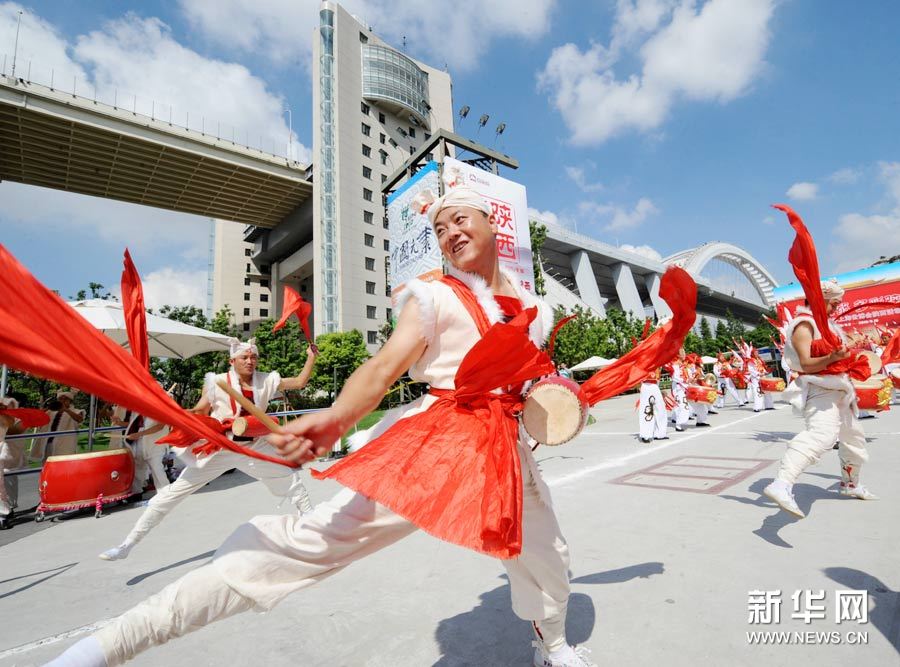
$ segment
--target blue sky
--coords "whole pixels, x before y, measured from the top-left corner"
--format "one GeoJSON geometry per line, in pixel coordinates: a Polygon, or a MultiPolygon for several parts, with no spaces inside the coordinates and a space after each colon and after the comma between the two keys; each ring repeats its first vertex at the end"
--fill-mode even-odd
{"type": "MultiPolygon", "coordinates": [[[[900,4],[889,2],[844,3],[813,0],[623,0],[619,1],[499,0],[485,6],[474,0],[438,4],[419,0],[348,0],[345,5],[396,46],[405,35],[411,55],[440,68],[446,63],[454,81],[454,106],[471,105],[472,115],[456,129],[518,158],[519,172],[504,174],[527,185],[529,205],[549,218],[607,242],[638,247],[664,256],[709,240],[729,241],[747,249],[782,282],[792,279],[785,259],[792,235],[784,217],[767,205],[788,202],[803,216],[817,241],[823,273],[854,270],[886,254],[900,254],[900,90],[890,64],[900,61],[900,4]],[[475,117],[490,113],[490,123],[476,135],[475,117]],[[497,140],[493,129],[502,120],[508,127],[497,140]]],[[[36,74],[39,61],[104,88],[115,87],[245,127],[284,147],[287,141],[285,105],[291,108],[297,155],[311,145],[310,42],[317,19],[318,0],[109,2],[0,3],[0,55],[11,52],[16,9],[27,12],[19,48],[19,67],[28,57],[36,74]]],[[[118,283],[122,249],[128,243],[155,299],[192,301],[204,296],[208,223],[199,218],[2,182],[0,186],[0,238],[44,283],[68,296],[94,279],[108,286],[118,283]]]]}

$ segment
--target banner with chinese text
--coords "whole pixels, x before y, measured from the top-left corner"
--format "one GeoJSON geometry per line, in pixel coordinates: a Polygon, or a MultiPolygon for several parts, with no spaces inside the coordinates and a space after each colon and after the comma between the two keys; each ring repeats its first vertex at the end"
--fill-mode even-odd
{"type": "MultiPolygon", "coordinates": [[[[833,276],[846,291],[842,302],[833,315],[834,319],[848,331],[858,330],[864,333],[870,333],[877,327],[893,329],[900,326],[900,263],[893,263],[833,276]],[[843,318],[841,313],[846,313],[854,309],[843,318]],[[860,307],[870,303],[872,307],[860,307]]],[[[777,303],[783,303],[793,314],[804,301],[802,289],[796,282],[774,289],[774,298],[777,303]]],[[[833,277],[823,275],[823,280],[833,277]]]]}

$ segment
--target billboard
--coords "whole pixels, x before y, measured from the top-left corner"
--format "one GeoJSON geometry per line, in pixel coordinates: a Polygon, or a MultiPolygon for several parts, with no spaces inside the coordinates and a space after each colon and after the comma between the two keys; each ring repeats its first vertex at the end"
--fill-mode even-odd
{"type": "Polygon", "coordinates": [[[523,288],[533,293],[535,290],[526,193],[525,187],[519,184],[450,157],[444,159],[444,182],[456,180],[476,191],[489,201],[498,224],[497,243],[500,265],[516,277],[523,288]]]}
{"type": "MultiPolygon", "coordinates": [[[[900,262],[872,267],[833,276],[823,276],[823,279],[835,278],[846,291],[843,301],[832,317],[846,329],[869,333],[877,327],[893,329],[900,326],[900,262]]],[[[774,289],[774,298],[777,303],[783,303],[793,314],[804,301],[802,289],[798,283],[793,283],[774,289]]]]}
{"type": "Polygon", "coordinates": [[[392,297],[397,295],[405,283],[414,278],[432,280],[442,275],[442,262],[441,253],[427,216],[416,211],[411,206],[412,200],[420,191],[430,190],[436,194],[439,190],[439,170],[437,162],[430,161],[411,178],[390,195],[387,201],[387,213],[389,224],[390,254],[390,266],[389,281],[392,297]]]}

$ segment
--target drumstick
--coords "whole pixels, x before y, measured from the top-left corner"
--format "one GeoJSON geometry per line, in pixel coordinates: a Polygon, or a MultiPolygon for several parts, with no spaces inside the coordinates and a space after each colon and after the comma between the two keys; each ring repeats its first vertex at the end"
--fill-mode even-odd
{"type": "Polygon", "coordinates": [[[279,424],[273,420],[263,411],[223,380],[218,380],[217,385],[242,406],[242,408],[255,417],[273,433],[282,434],[283,432],[279,424]]]}

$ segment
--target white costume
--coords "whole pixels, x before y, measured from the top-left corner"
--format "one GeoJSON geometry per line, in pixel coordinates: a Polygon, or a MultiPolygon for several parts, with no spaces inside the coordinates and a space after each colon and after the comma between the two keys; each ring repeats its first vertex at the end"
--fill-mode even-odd
{"type": "Polygon", "coordinates": [[[743,404],[738,393],[733,381],[730,377],[724,377],[723,373],[726,365],[730,370],[730,365],[726,363],[717,362],[713,365],[713,371],[716,377],[719,395],[714,406],[722,409],[725,405],[725,399],[726,393],[731,396],[738,406],[743,404]]]}
{"type": "MultiPolygon", "coordinates": [[[[6,441],[6,435],[9,428],[15,421],[9,416],[0,416],[0,517],[8,517],[18,505],[18,477],[13,475],[5,476],[5,471],[26,467],[26,459],[24,449],[24,440],[19,440],[6,441]]],[[[17,407],[17,403],[12,399],[0,399],[0,407],[17,407]],[[8,404],[3,406],[4,401],[8,404]]]]}
{"type": "Polygon", "coordinates": [[[672,365],[672,393],[676,403],[673,413],[676,429],[680,431],[683,430],[684,425],[688,423],[691,415],[691,408],[688,403],[686,395],[686,388],[688,381],[686,374],[686,363],[679,361],[675,361],[672,365]]]}
{"type": "Polygon", "coordinates": [[[655,439],[665,439],[667,428],[667,413],[662,395],[658,385],[659,373],[655,372],[643,381],[640,388],[640,399],[638,412],[639,426],[639,436],[642,441],[649,442],[655,439]]]}
{"type": "MultiPolygon", "coordinates": [[[[807,322],[813,329],[813,340],[822,337],[808,309],[800,308],[796,317],[786,329],[784,356],[789,367],[800,374],[781,395],[805,418],[806,428],[791,440],[783,457],[775,482],[767,488],[766,494],[770,497],[785,489],[789,495],[791,487],[806,468],[818,461],[822,454],[832,449],[838,439],[841,474],[841,493],[862,498],[875,497],[859,485],[860,466],[868,460],[865,434],[857,418],[856,393],[848,374],[832,375],[804,374],[791,338],[798,324],[807,322]]],[[[843,333],[835,323],[829,322],[831,329],[843,339],[843,333]]],[[[798,510],[793,512],[802,517],[803,513],[798,510]]]]}
{"type": "MultiPolygon", "coordinates": [[[[164,468],[162,460],[167,448],[156,444],[156,441],[167,434],[167,429],[162,430],[152,434],[143,436],[135,442],[125,440],[126,445],[132,450],[135,468],[132,493],[136,494],[142,492],[148,476],[152,479],[157,494],[170,484],[164,468]]],[[[135,416],[126,433],[147,430],[159,423],[147,417],[135,416]]]]}
{"type": "MultiPolygon", "coordinates": [[[[131,548],[139,542],[179,504],[189,496],[226,472],[235,468],[264,483],[275,497],[290,499],[301,514],[312,510],[308,493],[301,479],[299,470],[293,470],[285,466],[253,458],[228,450],[221,450],[207,456],[197,457],[189,449],[180,457],[187,465],[176,481],[160,490],[150,500],[146,509],[122,544],[101,554],[101,558],[112,560],[126,557],[131,548]]],[[[211,405],[211,416],[220,421],[238,416],[241,409],[226,392],[215,383],[219,380],[226,380],[239,391],[241,384],[234,369],[222,375],[206,374],[203,393],[211,405]]],[[[252,377],[253,401],[258,408],[265,410],[281,383],[281,377],[276,371],[266,373],[255,371],[252,377]]],[[[255,450],[274,456],[279,455],[264,436],[251,442],[242,443],[255,450]]]]}
{"type": "MultiPolygon", "coordinates": [[[[218,550],[212,563],[191,573],[107,625],[95,635],[110,667],[121,663],[150,646],[157,645],[219,619],[250,609],[269,610],[289,594],[325,579],[355,561],[387,546],[417,530],[416,526],[381,505],[347,489],[302,518],[295,515],[260,516],[238,528],[218,550]]],[[[513,609],[521,618],[534,621],[546,647],[565,646],[564,623],[569,592],[567,547],[550,503],[549,492],[542,480],[526,437],[520,430],[519,453],[523,471],[523,546],[519,558],[502,561],[509,577],[513,609]]],[[[442,282],[423,283],[415,279],[407,284],[401,306],[413,296],[418,301],[427,348],[410,370],[411,377],[437,388],[453,388],[455,374],[464,356],[480,337],[477,327],[451,288],[442,282]]],[[[367,442],[386,430],[391,423],[427,409],[437,398],[427,395],[391,414],[364,435],[367,442]]],[[[492,323],[501,320],[501,312],[485,282],[475,275],[455,274],[472,288],[492,323]]],[[[551,309],[540,303],[540,316],[531,324],[530,337],[541,345],[552,325],[551,309]]],[[[526,307],[539,304],[535,297],[522,291],[518,295],[526,307]]]]}

